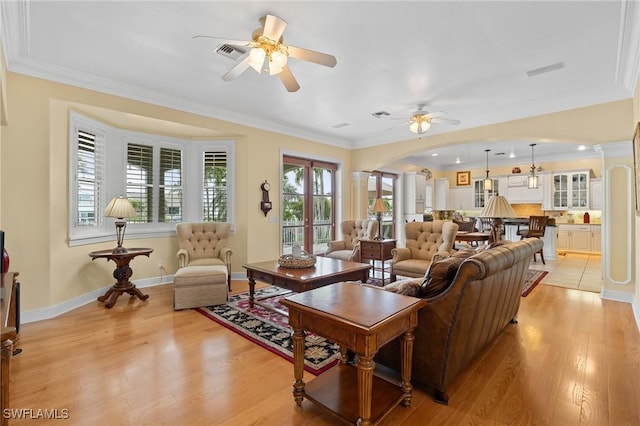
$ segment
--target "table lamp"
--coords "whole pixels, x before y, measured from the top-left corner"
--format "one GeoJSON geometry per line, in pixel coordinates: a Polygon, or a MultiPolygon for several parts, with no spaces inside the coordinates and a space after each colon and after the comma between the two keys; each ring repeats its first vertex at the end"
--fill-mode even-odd
{"type": "Polygon", "coordinates": [[[494,242],[499,240],[500,232],[500,228],[502,224],[502,218],[512,218],[517,216],[515,212],[505,197],[498,195],[492,195],[489,199],[479,216],[479,217],[492,218],[490,242],[494,242]]]}
{"type": "Polygon", "coordinates": [[[376,218],[378,223],[378,233],[374,240],[383,240],[381,222],[382,218],[382,214],[389,211],[389,210],[381,198],[377,198],[374,203],[372,207],[372,211],[376,214],[376,218]]]}
{"type": "Polygon", "coordinates": [[[116,219],[115,223],[117,239],[117,247],[113,249],[113,253],[126,253],[127,249],[122,246],[126,225],[126,218],[135,217],[135,210],[129,200],[123,196],[119,196],[112,199],[108,205],[104,213],[105,217],[115,217],[116,219]]]}

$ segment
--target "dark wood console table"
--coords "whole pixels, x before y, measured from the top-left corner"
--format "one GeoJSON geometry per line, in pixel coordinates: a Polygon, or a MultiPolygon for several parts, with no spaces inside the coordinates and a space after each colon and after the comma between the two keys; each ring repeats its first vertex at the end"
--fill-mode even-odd
{"type": "Polygon", "coordinates": [[[153,251],[151,248],[131,248],[124,252],[115,253],[110,249],[91,252],[89,256],[94,260],[98,258],[105,258],[108,260],[113,260],[116,264],[116,268],[113,274],[117,281],[103,296],[98,297],[98,301],[105,303],[105,307],[109,308],[113,307],[119,296],[125,292],[142,300],[147,300],[149,296],[142,293],[130,280],[132,274],[132,270],[129,265],[132,259],[140,255],[150,256],[153,251]]]}
{"type": "Polygon", "coordinates": [[[366,426],[378,423],[397,404],[410,405],[412,396],[411,374],[414,331],[418,321],[418,310],[426,304],[426,300],[404,296],[379,289],[344,282],[330,285],[288,297],[280,302],[289,309],[289,323],[293,329],[294,375],[293,395],[298,407],[305,398],[328,409],[344,420],[354,424],[366,426]],[[303,377],[305,331],[317,333],[341,345],[343,363],[318,376],[305,385],[303,377]],[[401,350],[401,378],[394,383],[374,375],[373,357],[381,347],[402,334],[401,350]],[[356,367],[346,364],[346,349],[356,352],[359,360],[356,367]],[[371,394],[374,388],[376,393],[375,397],[371,394]]]}
{"type": "Polygon", "coordinates": [[[0,319],[0,373],[1,377],[0,408],[0,425],[4,426],[8,425],[9,419],[3,415],[5,409],[9,408],[10,394],[10,370],[11,358],[19,340],[17,319],[17,301],[16,296],[17,280],[18,272],[10,272],[8,273],[2,273],[0,291],[2,295],[0,302],[0,311],[3,315],[0,319]]]}

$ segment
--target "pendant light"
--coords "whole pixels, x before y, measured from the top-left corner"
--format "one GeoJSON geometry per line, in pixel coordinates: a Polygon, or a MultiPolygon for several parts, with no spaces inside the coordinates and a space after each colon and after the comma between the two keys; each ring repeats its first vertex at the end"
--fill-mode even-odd
{"type": "Polygon", "coordinates": [[[488,163],[489,149],[485,149],[486,155],[486,177],[484,181],[484,189],[488,191],[492,191],[492,180],[489,176],[489,168],[488,163]]]}
{"type": "Polygon", "coordinates": [[[534,161],[534,149],[535,143],[531,143],[533,144],[530,144],[532,153],[532,163],[530,171],[530,175],[528,177],[528,188],[531,189],[537,189],[538,187],[538,176],[535,175],[536,167],[534,161]]]}

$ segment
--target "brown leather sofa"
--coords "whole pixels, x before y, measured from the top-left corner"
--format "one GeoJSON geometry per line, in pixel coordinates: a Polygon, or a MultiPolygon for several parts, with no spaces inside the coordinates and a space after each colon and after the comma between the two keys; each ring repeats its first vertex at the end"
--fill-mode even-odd
{"type": "MultiPolygon", "coordinates": [[[[448,400],[446,388],[487,346],[510,322],[514,322],[518,311],[525,277],[533,254],[542,248],[542,240],[535,238],[528,238],[517,242],[511,242],[479,252],[458,262],[459,266],[448,273],[451,280],[440,294],[427,298],[428,304],[420,310],[415,336],[413,355],[412,384],[433,389],[436,401],[446,404],[448,400]]],[[[399,342],[395,341],[384,346],[376,356],[375,362],[399,371],[400,359],[399,342]]],[[[453,262],[454,258],[447,258],[439,262],[453,262]]],[[[420,294],[427,294],[425,287],[420,294]]]]}

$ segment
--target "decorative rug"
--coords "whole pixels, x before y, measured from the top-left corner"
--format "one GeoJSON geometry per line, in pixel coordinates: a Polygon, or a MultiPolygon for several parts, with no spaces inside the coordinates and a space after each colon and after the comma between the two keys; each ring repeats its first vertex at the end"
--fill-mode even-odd
{"type": "Polygon", "coordinates": [[[525,280],[523,288],[522,297],[526,297],[539,283],[547,274],[547,271],[542,271],[538,270],[528,269],[525,280]]]}
{"type": "MultiPolygon", "coordinates": [[[[293,363],[293,353],[292,330],[288,324],[288,318],[281,314],[256,305],[252,308],[249,307],[249,292],[229,296],[227,304],[195,309],[200,313],[264,348],[288,360],[293,363]]],[[[315,375],[319,374],[337,364],[340,360],[339,346],[320,336],[307,333],[305,344],[305,359],[304,366],[305,370],[315,375]]],[[[281,294],[287,290],[272,286],[256,290],[255,297],[259,298],[268,297],[260,302],[269,305],[286,312],[287,308],[279,303],[281,299],[295,293],[281,294]]]]}

